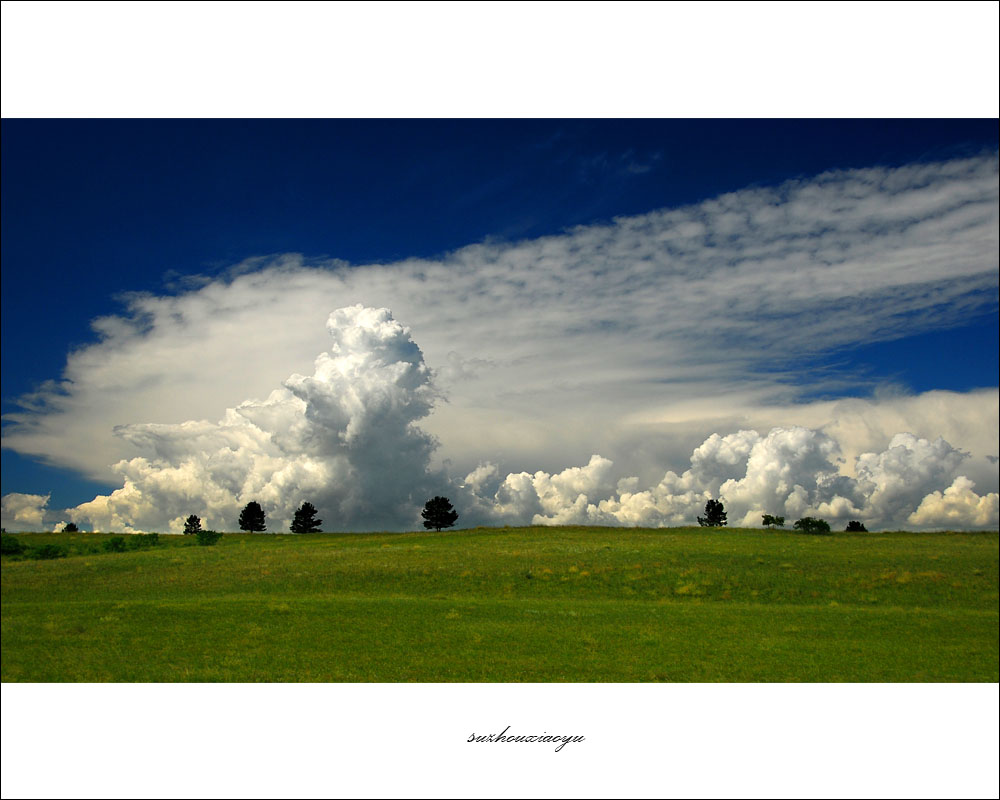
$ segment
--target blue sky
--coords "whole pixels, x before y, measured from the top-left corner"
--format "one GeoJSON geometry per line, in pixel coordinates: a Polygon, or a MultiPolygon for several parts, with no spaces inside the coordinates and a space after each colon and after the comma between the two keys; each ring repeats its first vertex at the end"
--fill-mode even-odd
{"type": "MultiPolygon", "coordinates": [[[[830,171],[898,168],[996,158],[998,141],[995,119],[792,120],[38,120],[6,119],[3,124],[3,413],[18,413],[26,395],[62,374],[69,354],[97,343],[92,320],[123,315],[127,296],[186,297],[213,283],[230,286],[236,275],[268,270],[282,254],[301,254],[299,267],[335,271],[424,260],[448,264],[456,251],[481,243],[500,250],[663,210],[691,208],[724,195],[811,181],[830,171]]],[[[936,390],[964,393],[998,386],[998,334],[995,278],[941,300],[941,314],[931,305],[873,306],[872,313],[923,318],[917,323],[872,328],[869,336],[825,338],[791,351],[762,352],[756,367],[796,390],[782,401],[801,404],[888,393],[918,395],[936,390]]],[[[72,507],[117,487],[117,477],[32,447],[9,447],[6,427],[2,493],[50,494],[49,507],[72,507]]],[[[525,453],[499,457],[510,469],[558,471],[557,460],[532,465],[525,453]]],[[[208,419],[247,399],[234,389],[232,398],[200,411],[208,419]]],[[[578,463],[602,443],[563,448],[578,463]]],[[[114,424],[184,422],[162,415],[150,420],[124,416],[114,424]]],[[[478,460],[463,452],[459,462],[497,462],[499,454],[485,447],[478,460]]],[[[647,471],[685,468],[650,454],[647,471]]],[[[441,304],[450,303],[446,280],[436,295],[441,304]]],[[[64,447],[87,449],[86,441],[69,437],[64,447]]],[[[364,304],[382,305],[376,291],[364,304]]],[[[670,297],[664,296],[663,314],[670,315],[670,297]]],[[[169,392],[170,370],[159,377],[169,392]]],[[[651,373],[650,381],[677,379],[651,373]]]]}

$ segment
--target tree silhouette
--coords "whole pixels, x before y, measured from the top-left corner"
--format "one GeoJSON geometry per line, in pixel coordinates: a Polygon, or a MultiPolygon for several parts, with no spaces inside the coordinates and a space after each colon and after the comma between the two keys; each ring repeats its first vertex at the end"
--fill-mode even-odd
{"type": "Polygon", "coordinates": [[[195,535],[202,529],[200,517],[192,514],[186,520],[184,525],[183,534],[188,535],[195,535]]]}
{"type": "Polygon", "coordinates": [[[705,508],[705,517],[697,517],[699,525],[703,527],[719,527],[727,525],[727,516],[722,502],[717,500],[707,500],[705,508]]]}
{"type": "Polygon", "coordinates": [[[861,522],[856,520],[849,521],[845,530],[849,532],[867,532],[865,525],[861,522]]]}
{"type": "Polygon", "coordinates": [[[241,530],[252,532],[262,532],[266,531],[265,513],[259,503],[255,501],[251,501],[245,507],[241,513],[239,519],[239,526],[241,530]]]}
{"type": "Polygon", "coordinates": [[[454,510],[450,501],[446,497],[436,496],[426,502],[421,514],[424,520],[424,528],[433,528],[438,531],[444,528],[453,526],[458,517],[458,513],[454,510]]]}
{"type": "Polygon", "coordinates": [[[785,518],[782,516],[775,516],[768,514],[763,514],[762,523],[765,527],[769,528],[773,526],[783,527],[785,523],[785,518]]]}
{"type": "Polygon", "coordinates": [[[795,522],[793,526],[795,529],[808,534],[827,534],[831,532],[829,523],[821,519],[810,517],[803,517],[795,522]]]}
{"type": "Polygon", "coordinates": [[[295,511],[293,520],[290,526],[291,533],[309,533],[321,531],[322,520],[316,519],[317,510],[310,502],[303,502],[299,509],[295,511]]]}
{"type": "Polygon", "coordinates": [[[74,522],[70,522],[63,528],[62,532],[67,533],[74,533],[79,532],[78,526],[74,522]]]}

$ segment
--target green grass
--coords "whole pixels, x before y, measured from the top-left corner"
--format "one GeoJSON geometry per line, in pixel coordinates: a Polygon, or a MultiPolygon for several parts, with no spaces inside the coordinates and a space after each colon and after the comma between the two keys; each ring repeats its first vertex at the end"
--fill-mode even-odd
{"type": "Polygon", "coordinates": [[[998,533],[872,533],[811,536],[786,531],[541,527],[402,534],[226,535],[215,547],[195,547],[191,537],[161,536],[157,547],[120,553],[104,552],[102,534],[20,534],[32,548],[49,542],[68,548],[69,557],[44,561],[4,555],[2,573],[2,681],[642,681],[998,681],[998,533]]]}

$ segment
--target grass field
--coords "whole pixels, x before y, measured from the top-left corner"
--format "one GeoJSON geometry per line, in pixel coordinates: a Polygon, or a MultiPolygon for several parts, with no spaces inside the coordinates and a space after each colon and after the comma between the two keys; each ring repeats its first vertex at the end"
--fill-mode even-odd
{"type": "Polygon", "coordinates": [[[70,556],[49,561],[2,556],[2,681],[200,681],[277,682],[614,681],[998,681],[998,533],[873,533],[809,536],[787,531],[533,527],[402,534],[225,535],[215,547],[197,547],[190,537],[161,536],[155,548],[104,553],[102,534],[20,534],[18,539],[34,547],[49,543],[66,547],[70,556]]]}

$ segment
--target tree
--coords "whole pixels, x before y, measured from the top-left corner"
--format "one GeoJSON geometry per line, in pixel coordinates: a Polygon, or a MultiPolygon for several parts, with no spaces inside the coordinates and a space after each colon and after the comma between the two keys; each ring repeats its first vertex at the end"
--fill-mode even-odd
{"type": "Polygon", "coordinates": [[[699,525],[703,527],[719,527],[727,525],[727,516],[722,502],[717,500],[708,500],[705,507],[705,517],[697,517],[699,525]]]}
{"type": "Polygon", "coordinates": [[[861,522],[856,520],[850,520],[845,530],[848,532],[867,532],[865,525],[861,522]]]}
{"type": "Polygon", "coordinates": [[[770,528],[773,526],[783,527],[785,522],[785,518],[781,516],[773,516],[769,514],[763,514],[762,523],[765,527],[770,528]]]}
{"type": "Polygon", "coordinates": [[[320,531],[322,520],[316,519],[317,510],[310,502],[303,502],[299,509],[295,511],[293,520],[290,526],[291,533],[311,533],[320,531]]]}
{"type": "Polygon", "coordinates": [[[74,522],[70,522],[63,528],[62,532],[67,533],[74,533],[79,532],[78,526],[74,522]]]}
{"type": "Polygon", "coordinates": [[[200,517],[192,514],[185,521],[183,532],[184,535],[195,535],[202,529],[200,517]]]}
{"type": "Polygon", "coordinates": [[[256,532],[262,532],[266,531],[266,525],[265,514],[259,503],[255,501],[250,501],[242,511],[239,518],[239,525],[240,529],[251,533],[256,532]]]}
{"type": "Polygon", "coordinates": [[[805,517],[796,521],[793,526],[796,529],[808,534],[828,534],[831,530],[829,523],[824,520],[809,517],[805,517]]]}
{"type": "Polygon", "coordinates": [[[424,520],[424,528],[433,528],[438,531],[444,528],[453,526],[458,517],[458,513],[454,510],[450,501],[446,497],[436,496],[426,502],[421,514],[424,520]]]}

